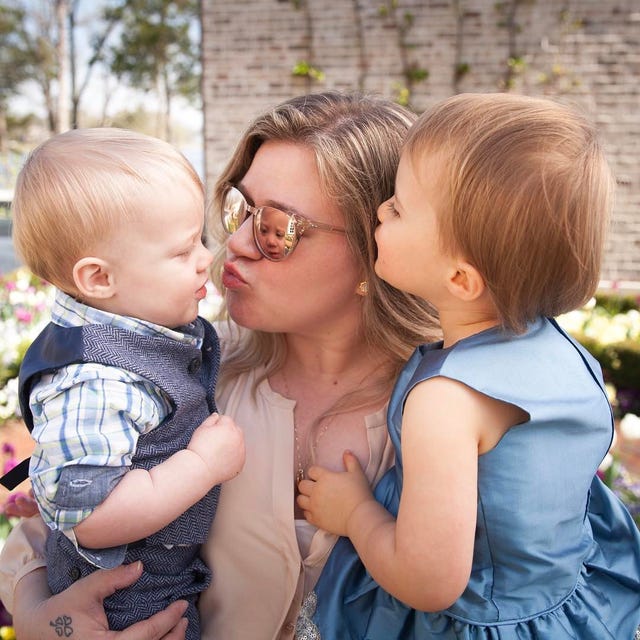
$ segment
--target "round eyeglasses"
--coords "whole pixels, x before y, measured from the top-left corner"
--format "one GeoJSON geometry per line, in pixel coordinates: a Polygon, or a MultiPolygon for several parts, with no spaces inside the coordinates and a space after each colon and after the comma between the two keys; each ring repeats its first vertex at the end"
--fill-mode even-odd
{"type": "Polygon", "coordinates": [[[262,256],[272,261],[282,261],[293,252],[304,233],[309,229],[315,229],[328,232],[345,233],[345,229],[324,223],[313,221],[295,213],[287,213],[281,210],[270,206],[256,207],[249,205],[244,195],[235,186],[229,186],[224,192],[222,199],[221,216],[224,230],[229,234],[236,232],[251,214],[253,218],[253,235],[255,244],[262,256]]]}

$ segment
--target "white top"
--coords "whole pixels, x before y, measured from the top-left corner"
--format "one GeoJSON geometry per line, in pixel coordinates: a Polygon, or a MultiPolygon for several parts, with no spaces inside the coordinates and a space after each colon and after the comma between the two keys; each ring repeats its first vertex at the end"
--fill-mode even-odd
{"type": "MultiPolygon", "coordinates": [[[[292,639],[298,611],[304,596],[315,584],[337,537],[307,525],[307,536],[311,538],[308,553],[301,555],[294,516],[294,437],[293,414],[295,402],[274,392],[266,379],[259,384],[255,400],[251,393],[253,381],[263,371],[259,369],[237,378],[220,393],[218,406],[242,427],[245,435],[246,460],[243,472],[223,485],[218,509],[202,555],[213,571],[213,584],[200,598],[202,640],[247,640],[292,639]]],[[[387,436],[386,410],[382,409],[365,419],[371,458],[365,471],[370,481],[377,482],[392,463],[393,451],[387,436]]]]}

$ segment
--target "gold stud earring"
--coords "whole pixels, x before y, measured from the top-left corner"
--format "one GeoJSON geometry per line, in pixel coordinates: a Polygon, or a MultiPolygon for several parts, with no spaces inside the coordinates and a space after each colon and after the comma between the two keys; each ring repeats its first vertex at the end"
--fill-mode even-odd
{"type": "Polygon", "coordinates": [[[366,281],[361,281],[358,285],[356,292],[359,295],[365,297],[368,293],[368,281],[364,280],[366,281]]]}

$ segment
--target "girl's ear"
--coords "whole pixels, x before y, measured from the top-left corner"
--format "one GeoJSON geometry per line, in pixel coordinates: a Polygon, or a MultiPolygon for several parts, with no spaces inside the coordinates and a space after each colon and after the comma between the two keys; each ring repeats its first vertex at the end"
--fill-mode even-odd
{"type": "Polygon", "coordinates": [[[486,285],[483,277],[475,267],[467,262],[460,261],[455,264],[447,281],[447,287],[452,295],[461,300],[466,301],[472,301],[478,299],[486,291],[486,285]]]}
{"type": "Polygon", "coordinates": [[[94,257],[84,257],[77,261],[73,269],[73,279],[81,298],[85,300],[96,299],[106,299],[112,297],[115,293],[115,280],[108,262],[102,259],[94,257]]]}

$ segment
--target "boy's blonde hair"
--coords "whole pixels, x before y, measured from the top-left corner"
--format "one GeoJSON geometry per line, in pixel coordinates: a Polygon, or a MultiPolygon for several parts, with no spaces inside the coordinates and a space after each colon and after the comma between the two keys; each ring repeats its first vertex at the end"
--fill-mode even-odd
{"type": "Polygon", "coordinates": [[[204,194],[202,181],[186,158],[167,142],[132,131],[114,128],[74,129],[52,137],[32,151],[18,177],[12,208],[12,234],[16,251],[31,271],[66,292],[74,291],[72,272],[74,264],[82,257],[89,255],[97,242],[107,238],[129,220],[136,219],[145,212],[145,201],[148,196],[181,180],[204,194]]]}
{"type": "Polygon", "coordinates": [[[507,94],[461,94],[444,101],[423,114],[408,136],[405,147],[413,162],[417,177],[421,175],[420,160],[431,153],[441,164],[437,169],[441,184],[443,203],[438,218],[443,251],[461,254],[480,271],[496,305],[504,327],[521,333],[528,322],[541,315],[552,317],[580,306],[590,298],[597,288],[606,229],[612,205],[613,180],[597,135],[596,127],[575,110],[546,99],[507,94]]]}
{"type": "MultiPolygon", "coordinates": [[[[402,141],[417,116],[392,101],[360,94],[329,91],[292,98],[268,110],[248,127],[213,190],[209,224],[218,248],[212,271],[212,278],[222,291],[221,272],[227,238],[222,229],[219,215],[222,191],[229,184],[236,184],[244,177],[261,145],[267,141],[282,141],[304,146],[313,152],[324,193],[335,201],[343,215],[347,241],[364,279],[368,282],[368,295],[363,298],[361,332],[371,348],[384,355],[388,364],[368,391],[376,401],[388,397],[395,376],[416,345],[439,337],[439,330],[432,308],[424,301],[396,289],[375,275],[376,248],[374,234],[377,223],[377,207],[392,195],[402,141]]],[[[244,371],[267,364],[267,376],[284,361],[284,340],[280,334],[252,331],[245,333],[244,340],[226,356],[221,378],[232,378],[244,371]]]]}

